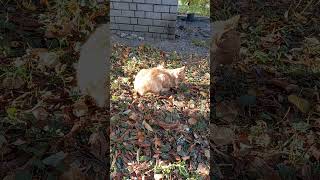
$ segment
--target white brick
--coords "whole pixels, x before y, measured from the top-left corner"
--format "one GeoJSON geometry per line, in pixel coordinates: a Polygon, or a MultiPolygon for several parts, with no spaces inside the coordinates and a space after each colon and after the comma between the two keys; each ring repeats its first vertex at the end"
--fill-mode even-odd
{"type": "Polygon", "coordinates": [[[175,39],[175,35],[168,35],[168,39],[174,40],[175,39]]]}
{"type": "Polygon", "coordinates": [[[165,31],[164,27],[161,27],[149,26],[149,32],[162,33],[164,33],[164,29],[165,31]]]}
{"type": "Polygon", "coordinates": [[[134,24],[138,24],[137,19],[138,18],[130,18],[130,20],[131,22],[129,23],[134,24]]]}
{"type": "Polygon", "coordinates": [[[133,31],[133,25],[127,24],[119,24],[119,28],[120,30],[133,31]]]}
{"type": "Polygon", "coordinates": [[[138,20],[138,24],[141,25],[152,25],[153,24],[153,20],[151,19],[145,19],[139,18],[138,20]]]}
{"type": "Polygon", "coordinates": [[[133,3],[130,3],[129,5],[129,9],[132,10],[137,10],[137,4],[133,3]]]}
{"type": "Polygon", "coordinates": [[[130,18],[128,17],[115,17],[115,21],[118,23],[121,23],[130,24],[130,18]]]}
{"type": "Polygon", "coordinates": [[[110,17],[110,22],[113,23],[115,22],[115,17],[110,17]]]}
{"type": "Polygon", "coordinates": [[[177,13],[177,8],[179,7],[175,6],[170,6],[170,13],[177,13]]]}
{"type": "Polygon", "coordinates": [[[168,35],[166,34],[161,34],[160,38],[161,36],[161,39],[167,39],[168,37],[168,35]]]}
{"type": "Polygon", "coordinates": [[[148,32],[148,26],[134,25],[134,31],[144,32],[148,32]]]}
{"type": "Polygon", "coordinates": [[[117,10],[111,9],[110,12],[110,16],[121,16],[121,10],[117,10]]]}
{"type": "Polygon", "coordinates": [[[114,4],[113,2],[114,9],[129,10],[129,3],[115,2],[114,4]]]}
{"type": "Polygon", "coordinates": [[[146,16],[145,17],[153,19],[161,19],[161,13],[150,12],[146,12],[146,16]]]}
{"type": "Polygon", "coordinates": [[[115,30],[119,29],[119,28],[118,24],[111,24],[110,28],[111,30],[115,30]]]}
{"type": "Polygon", "coordinates": [[[134,17],[134,11],[124,10],[123,9],[121,15],[123,16],[130,17],[134,17]]]}
{"type": "Polygon", "coordinates": [[[162,14],[162,19],[165,20],[176,20],[177,16],[177,14],[163,13],[162,14]]]}
{"type": "Polygon", "coordinates": [[[155,4],[161,4],[161,0],[146,0],[145,4],[146,3],[155,4]]]}
{"type": "Polygon", "coordinates": [[[154,5],[154,12],[169,12],[170,10],[170,6],[164,5],[154,5]]]}
{"type": "Polygon", "coordinates": [[[153,33],[148,33],[150,32],[146,33],[145,32],[145,37],[152,38],[153,37],[153,33]]]}
{"type": "Polygon", "coordinates": [[[162,36],[158,33],[153,33],[153,38],[158,39],[162,38],[160,37],[162,36]]]}
{"type": "Polygon", "coordinates": [[[170,26],[168,25],[172,22],[171,21],[163,20],[154,20],[153,23],[154,26],[161,26],[165,27],[170,26]]]}
{"type": "Polygon", "coordinates": [[[153,11],[153,5],[149,4],[137,4],[137,10],[149,11],[153,11]]]}
{"type": "Polygon", "coordinates": [[[146,17],[145,16],[145,12],[143,11],[135,11],[135,17],[142,18],[146,17]]]}
{"type": "Polygon", "coordinates": [[[162,4],[171,5],[178,5],[178,0],[162,0],[162,4]]]}

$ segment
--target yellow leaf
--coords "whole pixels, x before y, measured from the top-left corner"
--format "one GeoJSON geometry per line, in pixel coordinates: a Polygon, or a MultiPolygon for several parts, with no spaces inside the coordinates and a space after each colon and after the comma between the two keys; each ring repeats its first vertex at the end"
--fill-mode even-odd
{"type": "Polygon", "coordinates": [[[288,101],[296,106],[301,112],[306,113],[309,111],[311,106],[309,102],[306,100],[302,98],[295,95],[289,95],[288,97],[288,101]]]}

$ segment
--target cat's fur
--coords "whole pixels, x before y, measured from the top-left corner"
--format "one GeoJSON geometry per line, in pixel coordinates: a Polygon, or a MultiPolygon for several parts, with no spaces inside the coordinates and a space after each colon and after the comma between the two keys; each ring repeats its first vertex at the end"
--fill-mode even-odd
{"type": "Polygon", "coordinates": [[[179,83],[180,82],[184,80],[185,76],[185,66],[181,67],[182,68],[171,69],[167,69],[162,66],[158,66],[150,69],[143,69],[138,72],[135,78],[134,83],[134,89],[139,95],[143,95],[150,92],[151,93],[159,94],[160,92],[164,92],[170,90],[170,88],[177,87],[179,83]]]}
{"type": "Polygon", "coordinates": [[[80,52],[80,58],[78,63],[77,72],[77,82],[80,89],[81,93],[91,96],[96,102],[99,107],[104,107],[106,99],[108,85],[106,84],[107,80],[107,74],[109,65],[110,51],[110,35],[109,24],[103,24],[98,26],[95,30],[89,37],[86,42],[82,46],[80,52]]]}

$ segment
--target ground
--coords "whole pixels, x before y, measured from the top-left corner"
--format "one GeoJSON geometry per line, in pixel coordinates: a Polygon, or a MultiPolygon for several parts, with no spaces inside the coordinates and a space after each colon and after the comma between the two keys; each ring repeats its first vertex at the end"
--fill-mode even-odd
{"type": "Polygon", "coordinates": [[[211,110],[212,116],[210,128],[211,154],[211,171],[215,177],[230,179],[317,179],[320,173],[319,124],[320,103],[319,98],[320,72],[319,13],[319,1],[269,1],[261,2],[235,1],[230,0],[226,1],[215,1],[211,9],[211,19],[214,21],[228,18],[239,13],[241,17],[238,29],[241,33],[241,60],[234,65],[231,71],[221,67],[216,74],[216,82],[211,82],[215,87],[215,91],[211,96],[215,97],[216,103],[211,110]]]}

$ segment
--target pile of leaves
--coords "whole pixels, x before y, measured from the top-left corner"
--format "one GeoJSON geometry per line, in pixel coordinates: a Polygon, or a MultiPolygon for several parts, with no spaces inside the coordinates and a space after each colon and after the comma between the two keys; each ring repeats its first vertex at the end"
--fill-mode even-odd
{"type": "Polygon", "coordinates": [[[108,4],[99,5],[91,1],[40,1],[10,0],[1,2],[0,17],[1,31],[0,56],[0,148],[1,155],[0,162],[0,179],[11,179],[69,179],[77,178],[80,179],[89,179],[93,177],[108,177],[109,168],[108,119],[108,111],[101,109],[97,110],[91,101],[81,97],[76,86],[74,65],[77,61],[79,56],[79,46],[96,25],[95,19],[100,16],[108,15],[108,4]]]}
{"type": "Polygon", "coordinates": [[[215,87],[215,92],[211,96],[215,97],[216,103],[213,107],[210,127],[211,165],[213,176],[221,178],[242,179],[317,179],[320,174],[320,132],[320,98],[319,94],[320,78],[320,28],[319,9],[320,5],[319,1],[250,1],[215,1],[212,8],[211,19],[216,20],[227,19],[236,14],[241,14],[238,30],[241,34],[241,60],[230,70],[219,68],[215,82],[211,82],[215,87]]]}
{"type": "Polygon", "coordinates": [[[182,59],[175,53],[164,53],[145,44],[135,48],[128,47],[121,45],[114,45],[111,61],[111,128],[110,132],[111,144],[111,157],[112,177],[151,177],[157,179],[163,178],[166,179],[171,178],[196,179],[208,177],[209,169],[209,144],[207,140],[209,131],[208,127],[209,119],[209,71],[208,60],[195,57],[192,57],[199,62],[186,65],[186,78],[185,82],[181,83],[180,87],[169,92],[158,95],[150,94],[138,98],[133,91],[133,85],[134,77],[139,70],[154,67],[160,64],[165,64],[165,68],[177,68],[183,66],[182,59]]]}

